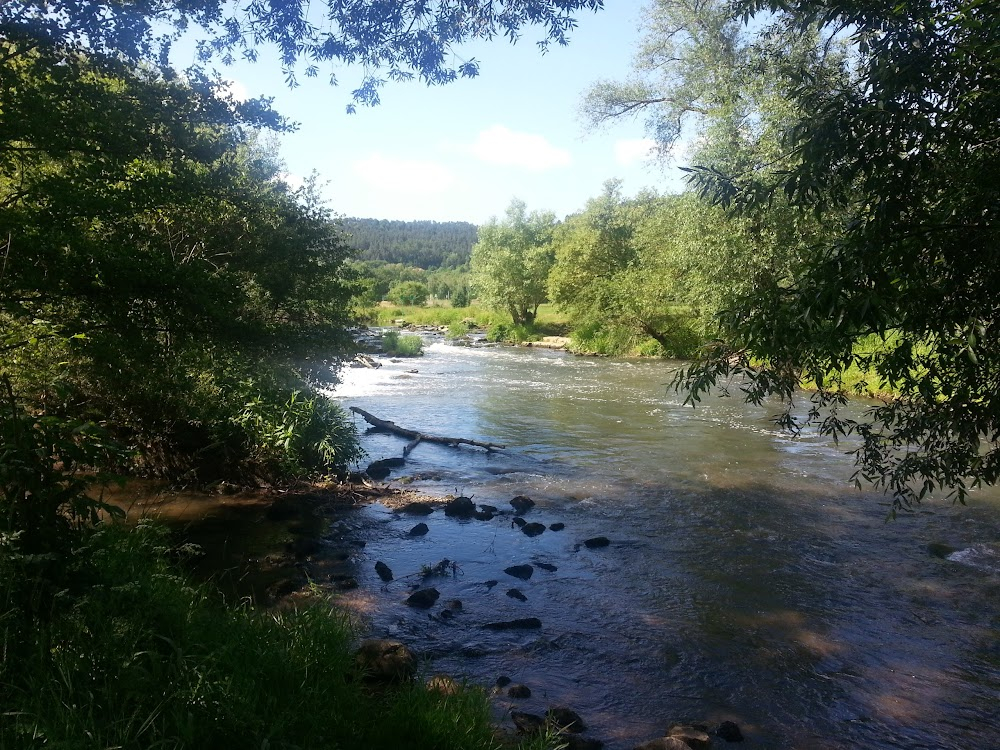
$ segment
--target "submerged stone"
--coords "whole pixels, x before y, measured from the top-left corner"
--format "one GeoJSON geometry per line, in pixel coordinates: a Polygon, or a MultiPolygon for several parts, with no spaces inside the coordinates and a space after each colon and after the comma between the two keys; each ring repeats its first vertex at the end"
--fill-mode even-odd
{"type": "Polygon", "coordinates": [[[511,566],[505,569],[504,572],[509,575],[523,580],[527,580],[531,578],[534,569],[532,565],[527,564],[511,566]]]}
{"type": "Polygon", "coordinates": [[[414,592],[406,599],[405,603],[410,606],[423,609],[431,608],[440,596],[440,592],[436,588],[419,589],[414,592]]]}

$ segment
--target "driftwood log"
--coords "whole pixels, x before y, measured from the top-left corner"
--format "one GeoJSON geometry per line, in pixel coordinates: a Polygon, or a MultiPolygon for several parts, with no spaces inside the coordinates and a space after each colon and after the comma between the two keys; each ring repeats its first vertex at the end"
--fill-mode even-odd
{"type": "Polygon", "coordinates": [[[425,441],[455,446],[462,444],[483,448],[488,451],[504,449],[505,445],[484,442],[463,438],[448,437],[432,435],[400,427],[393,422],[380,419],[365,410],[351,406],[350,410],[364,418],[366,422],[379,429],[410,439],[403,451],[403,457],[407,456],[420,442],[425,441]]]}

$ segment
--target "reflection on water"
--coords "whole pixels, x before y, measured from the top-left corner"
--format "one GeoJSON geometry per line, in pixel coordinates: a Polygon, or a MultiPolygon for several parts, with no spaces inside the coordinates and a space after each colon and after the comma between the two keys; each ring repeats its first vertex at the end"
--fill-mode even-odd
{"type": "MultiPolygon", "coordinates": [[[[552,703],[573,706],[608,746],[625,748],[657,735],[673,720],[738,721],[759,748],[989,748],[999,689],[1000,504],[996,493],[978,493],[968,509],[930,501],[921,512],[887,524],[883,497],[851,490],[849,448],[810,434],[795,439],[772,428],[767,410],[749,408],[735,400],[710,400],[692,411],[665,387],[671,377],[669,364],[576,358],[556,352],[502,348],[466,349],[433,342],[422,360],[346,372],[337,397],[408,428],[507,444],[509,449],[495,454],[423,444],[412,453],[400,476],[426,476],[413,485],[431,494],[461,493],[506,509],[512,496],[526,493],[538,502],[526,520],[565,523],[567,529],[530,539],[511,526],[511,514],[488,521],[458,521],[433,513],[426,537],[406,536],[415,521],[378,506],[363,511],[379,531],[371,536],[358,572],[365,589],[380,599],[370,621],[374,632],[411,640],[441,670],[487,686],[503,673],[533,690],[529,701],[497,700],[499,709],[541,710],[552,703]],[[464,603],[462,613],[449,619],[402,605],[410,586],[421,581],[420,568],[445,558],[457,562],[456,574],[423,582],[464,603]],[[542,631],[488,632],[483,623],[532,616],[542,619],[542,631]],[[504,575],[504,567],[524,563],[555,565],[523,583],[504,575]],[[397,580],[384,586],[373,574],[376,559],[391,565],[397,580]],[[601,534],[613,539],[609,548],[590,551],[579,542],[601,534]],[[946,544],[956,550],[944,559],[927,554],[929,543],[946,544]],[[528,599],[523,603],[505,595],[515,585],[528,599]],[[394,376],[416,367],[420,372],[403,381],[394,376]]],[[[364,439],[373,459],[401,454],[403,440],[373,433],[364,439]]]]}

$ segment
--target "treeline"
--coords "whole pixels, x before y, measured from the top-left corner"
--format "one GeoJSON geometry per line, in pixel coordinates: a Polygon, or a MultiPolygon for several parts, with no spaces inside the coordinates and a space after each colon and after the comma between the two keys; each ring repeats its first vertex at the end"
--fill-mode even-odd
{"type": "Polygon", "coordinates": [[[340,223],[347,237],[347,244],[356,252],[351,254],[357,259],[364,261],[379,261],[390,264],[400,264],[429,270],[459,268],[468,263],[472,246],[476,242],[477,226],[466,222],[402,221],[355,218],[344,218],[340,223]]]}

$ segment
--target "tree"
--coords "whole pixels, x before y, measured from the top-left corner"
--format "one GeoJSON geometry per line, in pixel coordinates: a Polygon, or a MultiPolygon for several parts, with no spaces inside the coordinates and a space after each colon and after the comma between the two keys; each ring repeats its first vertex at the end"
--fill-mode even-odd
{"type": "Polygon", "coordinates": [[[406,281],[393,286],[388,293],[388,299],[396,304],[405,305],[419,306],[424,304],[430,294],[427,285],[416,281],[406,281]]]}
{"type": "Polygon", "coordinates": [[[755,0],[728,4],[730,18],[743,17],[769,62],[784,73],[776,82],[792,109],[780,129],[778,160],[696,168],[694,181],[702,194],[748,220],[766,222],[776,201],[824,225],[780,283],[742,295],[720,319],[720,340],[709,357],[686,371],[681,381],[693,402],[722,378],[741,376],[750,402],[776,394],[790,404],[779,422],[796,430],[809,423],[828,435],[858,435],[856,480],[870,480],[893,494],[893,511],[908,508],[937,489],[962,502],[972,486],[997,483],[1000,471],[1000,338],[996,334],[1000,304],[1000,269],[997,258],[1000,156],[1000,21],[988,4],[967,0],[872,3],[755,0]],[[843,372],[858,366],[880,387],[898,394],[856,420],[844,418],[836,408],[844,402],[843,372]],[[803,376],[818,383],[806,420],[795,420],[790,409],[803,376]],[[826,53],[842,46],[850,63],[844,66],[826,53]]]}
{"type": "Polygon", "coordinates": [[[546,289],[548,274],[553,262],[551,242],[553,229],[556,225],[555,216],[550,212],[532,212],[529,216],[524,202],[514,198],[506,212],[505,220],[499,221],[495,217],[479,229],[478,241],[473,248],[471,260],[471,283],[478,296],[487,307],[508,312],[516,325],[529,325],[533,323],[539,306],[546,300],[546,289]]]}
{"type": "MultiPolygon", "coordinates": [[[[277,49],[288,83],[294,85],[298,75],[319,76],[321,64],[336,62],[354,65],[366,72],[352,94],[355,103],[378,104],[380,87],[387,81],[418,79],[428,84],[441,84],[478,74],[479,62],[453,54],[454,47],[468,41],[503,36],[515,42],[524,26],[540,26],[544,33],[538,45],[544,50],[550,43],[565,44],[575,24],[574,11],[602,9],[604,0],[505,0],[487,3],[458,0],[433,0],[429,2],[400,2],[396,0],[326,0],[318,13],[308,0],[275,0],[265,3],[233,4],[218,0],[143,0],[134,3],[109,0],[8,0],[0,5],[0,38],[31,46],[40,44],[64,50],[76,50],[133,64],[141,61],[166,67],[172,42],[195,26],[203,36],[198,52],[202,65],[216,59],[228,64],[238,55],[254,61],[263,46],[277,49]]],[[[337,83],[337,76],[331,71],[330,83],[337,83]]]]}

